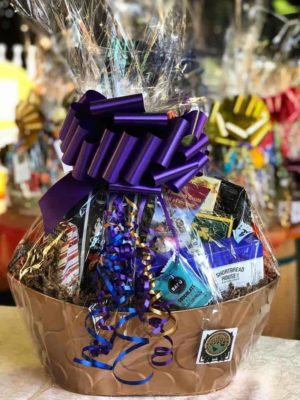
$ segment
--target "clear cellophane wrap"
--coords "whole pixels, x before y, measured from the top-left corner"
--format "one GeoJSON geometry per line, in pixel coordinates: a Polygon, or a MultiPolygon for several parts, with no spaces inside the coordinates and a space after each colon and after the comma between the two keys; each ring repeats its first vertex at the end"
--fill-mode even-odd
{"type": "Polygon", "coordinates": [[[232,379],[234,371],[226,365],[236,365],[262,332],[278,276],[277,264],[256,214],[244,189],[227,181],[205,175],[208,154],[204,123],[207,118],[199,105],[199,99],[189,98],[177,87],[185,26],[185,7],[181,2],[156,3],[150,13],[148,1],[143,2],[142,10],[148,10],[148,19],[142,21],[144,28],[138,40],[124,21],[129,2],[99,1],[17,2],[18,7],[24,13],[38,19],[48,30],[61,30],[69,46],[70,64],[83,96],[72,105],[61,131],[63,161],[74,167],[73,171],[50,189],[41,202],[42,218],[37,220],[19,245],[9,266],[11,285],[17,301],[25,310],[30,324],[41,317],[41,331],[33,337],[39,346],[44,335],[61,339],[46,343],[45,364],[57,383],[71,390],[88,394],[182,394],[202,393],[222,388],[232,379]],[[219,344],[207,351],[210,334],[219,337],[219,344]],[[39,303],[45,301],[35,313],[29,304],[33,301],[39,303]],[[213,363],[223,364],[221,379],[213,363]],[[61,317],[54,328],[52,316],[61,312],[61,317]],[[53,365],[59,365],[64,374],[57,374],[53,365]],[[45,305],[48,317],[42,317],[45,305]],[[67,353],[62,349],[70,342],[67,353]],[[205,372],[207,379],[198,379],[205,372]],[[171,379],[171,387],[165,383],[171,379]]]}

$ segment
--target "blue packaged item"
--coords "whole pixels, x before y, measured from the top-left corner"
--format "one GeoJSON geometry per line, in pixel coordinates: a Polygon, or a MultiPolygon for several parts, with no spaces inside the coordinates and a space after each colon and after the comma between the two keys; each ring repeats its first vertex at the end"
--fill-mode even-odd
{"type": "Polygon", "coordinates": [[[155,281],[155,290],[160,291],[165,300],[169,301],[180,309],[187,309],[201,307],[206,305],[213,300],[213,296],[209,287],[205,282],[201,281],[199,276],[195,274],[194,270],[190,267],[184,257],[179,256],[169,260],[167,264],[163,269],[159,277],[155,281]]]}

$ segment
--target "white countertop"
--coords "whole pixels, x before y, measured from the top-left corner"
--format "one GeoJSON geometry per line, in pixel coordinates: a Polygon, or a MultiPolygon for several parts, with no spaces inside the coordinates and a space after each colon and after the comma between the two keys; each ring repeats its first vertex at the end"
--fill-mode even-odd
{"type": "MultiPolygon", "coordinates": [[[[300,400],[300,341],[280,339],[268,337],[262,337],[247,361],[243,363],[233,383],[221,391],[202,396],[188,396],[178,397],[178,399],[209,400],[300,400]]],[[[0,306],[0,399],[7,400],[94,400],[120,399],[121,398],[83,396],[68,392],[53,385],[49,377],[45,374],[39,361],[35,354],[28,334],[16,308],[0,306]]],[[[155,397],[156,400],[174,400],[177,397],[172,397],[155,397]]],[[[130,400],[122,396],[121,400],[130,400]]]]}

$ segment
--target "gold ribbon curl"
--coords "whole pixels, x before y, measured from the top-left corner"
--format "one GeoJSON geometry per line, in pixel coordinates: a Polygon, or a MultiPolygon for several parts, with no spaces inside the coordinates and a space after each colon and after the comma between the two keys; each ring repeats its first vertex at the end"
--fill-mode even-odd
{"type": "MultiPolygon", "coordinates": [[[[152,336],[160,336],[164,337],[172,335],[176,330],[177,326],[177,322],[175,318],[167,311],[163,310],[156,305],[157,302],[162,296],[161,292],[155,290],[155,281],[152,273],[151,272],[152,265],[151,263],[152,257],[150,249],[146,243],[142,241],[139,235],[136,231],[136,226],[137,214],[138,210],[137,205],[125,196],[125,200],[132,210],[129,214],[129,220],[128,224],[131,229],[131,236],[135,239],[135,243],[137,247],[141,250],[142,254],[142,263],[144,267],[143,275],[148,279],[150,286],[150,290],[149,292],[151,296],[149,310],[151,313],[157,316],[162,319],[166,319],[168,322],[172,320],[173,324],[169,329],[154,334],[150,332],[148,333],[152,336]]],[[[146,316],[148,324],[151,316],[146,316]]]]}

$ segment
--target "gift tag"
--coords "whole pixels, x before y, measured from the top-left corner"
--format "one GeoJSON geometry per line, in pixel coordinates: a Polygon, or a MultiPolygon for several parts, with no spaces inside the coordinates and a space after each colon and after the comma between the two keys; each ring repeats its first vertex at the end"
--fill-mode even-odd
{"type": "Polygon", "coordinates": [[[228,329],[212,330],[207,330],[203,331],[199,349],[196,364],[210,364],[214,363],[227,362],[231,361],[236,337],[238,328],[226,328],[228,329]]]}
{"type": "Polygon", "coordinates": [[[12,159],[13,163],[14,180],[16,184],[20,184],[24,182],[29,181],[31,177],[31,172],[29,160],[27,155],[25,154],[14,154],[12,159]]]}

